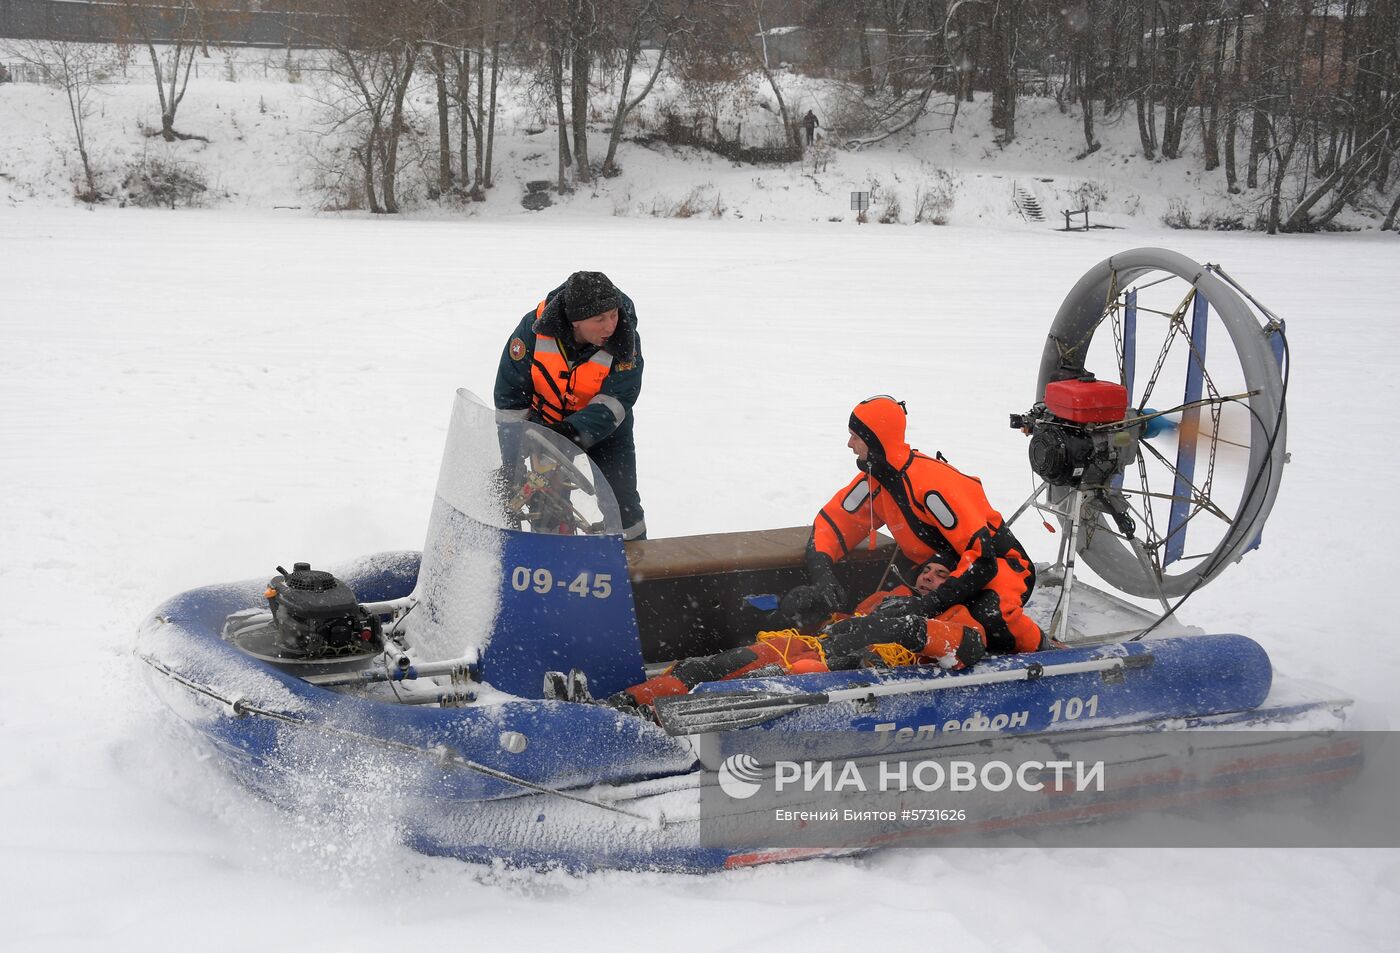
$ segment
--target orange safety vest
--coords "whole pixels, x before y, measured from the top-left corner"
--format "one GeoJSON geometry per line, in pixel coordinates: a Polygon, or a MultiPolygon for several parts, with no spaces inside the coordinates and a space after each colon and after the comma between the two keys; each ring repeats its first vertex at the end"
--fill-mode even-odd
{"type": "MultiPolygon", "coordinates": [[[[537,333],[531,365],[531,375],[533,387],[532,409],[540,415],[546,424],[557,423],[586,406],[597,396],[613,365],[613,355],[605,350],[599,350],[586,361],[571,366],[557,338],[537,333]]],[[[543,314],[547,301],[541,301],[536,312],[537,318],[543,314]]]]}

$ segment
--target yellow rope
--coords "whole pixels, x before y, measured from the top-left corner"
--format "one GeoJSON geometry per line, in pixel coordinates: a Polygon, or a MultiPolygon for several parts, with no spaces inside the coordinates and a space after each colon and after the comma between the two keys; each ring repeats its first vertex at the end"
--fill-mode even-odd
{"type": "Polygon", "coordinates": [[[767,644],[779,653],[785,668],[791,665],[788,655],[792,650],[792,641],[797,641],[816,651],[821,661],[825,664],[826,658],[821,638],[804,634],[793,628],[783,630],[759,632],[756,640],[767,644]]]}
{"type": "MultiPolygon", "coordinates": [[[[806,635],[792,628],[783,630],[759,632],[756,640],[767,644],[777,651],[785,668],[790,667],[792,662],[789,656],[793,649],[793,641],[799,642],[815,651],[825,665],[826,659],[823,642],[821,637],[806,635]]],[[[868,648],[890,667],[900,667],[918,664],[918,656],[912,651],[897,643],[874,644],[868,648]]]]}
{"type": "Polygon", "coordinates": [[[917,655],[907,648],[896,643],[872,644],[869,648],[891,667],[900,667],[917,664],[918,659],[917,655]]]}

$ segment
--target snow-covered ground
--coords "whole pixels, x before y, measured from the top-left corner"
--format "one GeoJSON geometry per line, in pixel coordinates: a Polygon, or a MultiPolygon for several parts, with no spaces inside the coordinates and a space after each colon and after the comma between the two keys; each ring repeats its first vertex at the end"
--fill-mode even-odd
{"type": "MultiPolygon", "coordinates": [[[[1120,248],[1157,243],[1224,266],[1289,321],[1293,358],[1289,465],[1263,547],[1189,602],[1186,621],[1259,638],[1283,673],[1323,681],[1354,694],[1371,725],[1400,722],[1388,553],[1400,530],[1390,474],[1398,462],[1387,416],[1400,401],[1399,267],[1393,235],[1279,237],[1148,231],[1064,235],[1018,228],[928,228],[569,217],[461,221],[334,218],[256,210],[181,213],[20,207],[0,213],[0,588],[7,611],[0,638],[10,671],[0,694],[0,899],[7,950],[344,950],[453,945],[527,949],[920,949],[977,950],[1390,949],[1400,919],[1400,853],[1389,851],[1066,850],[1037,847],[909,851],[712,876],[518,874],[414,855],[371,824],[287,815],[234,787],[170,727],[140,682],[128,649],[140,618],[169,594],[209,582],[267,575],[292,559],[326,564],[367,552],[421,547],[454,388],[488,392],[507,328],[573,268],[604,269],[637,301],[649,370],[637,422],[643,495],[653,536],[804,523],[851,470],[845,423],[851,404],[876,392],[908,400],[913,443],[984,477],[992,499],[1010,510],[1030,489],[1024,441],[1005,421],[1031,402],[1043,335],[1064,293],[1087,267],[1120,248]]],[[[1039,559],[1050,556],[1055,538],[1026,527],[1020,533],[1039,559]]]]}

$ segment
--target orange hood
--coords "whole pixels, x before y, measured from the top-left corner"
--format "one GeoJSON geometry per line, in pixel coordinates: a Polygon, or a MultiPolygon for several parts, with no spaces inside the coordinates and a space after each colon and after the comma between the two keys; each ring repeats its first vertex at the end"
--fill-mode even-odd
{"type": "Polygon", "coordinates": [[[870,466],[876,468],[886,463],[898,472],[908,461],[912,451],[906,441],[906,426],[907,418],[904,403],[883,395],[863,400],[851,412],[848,427],[868,446],[870,453],[870,466]]]}

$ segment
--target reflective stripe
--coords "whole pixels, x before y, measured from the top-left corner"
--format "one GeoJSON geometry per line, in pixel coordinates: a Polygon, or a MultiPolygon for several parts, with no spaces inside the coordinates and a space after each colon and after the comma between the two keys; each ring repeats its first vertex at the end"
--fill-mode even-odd
{"type": "Polygon", "coordinates": [[[642,519],[623,530],[623,536],[624,540],[631,540],[638,539],[646,533],[645,519],[642,519]]]}
{"type": "Polygon", "coordinates": [[[607,408],[613,417],[617,425],[621,425],[626,417],[626,408],[620,401],[611,396],[599,393],[589,401],[589,405],[600,404],[607,408]]]}
{"type": "Polygon", "coordinates": [[[560,354],[561,352],[557,342],[554,338],[541,335],[536,339],[535,354],[560,354]]]}
{"type": "Polygon", "coordinates": [[[600,350],[589,359],[590,363],[598,364],[605,369],[611,369],[614,359],[612,354],[606,351],[600,350]]]}
{"type": "Polygon", "coordinates": [[[943,528],[951,530],[957,526],[957,518],[945,499],[939,491],[930,491],[925,495],[924,506],[943,528]]]}
{"type": "Polygon", "coordinates": [[[848,512],[854,514],[869,495],[868,480],[861,480],[846,496],[842,502],[842,508],[848,512]]]}

